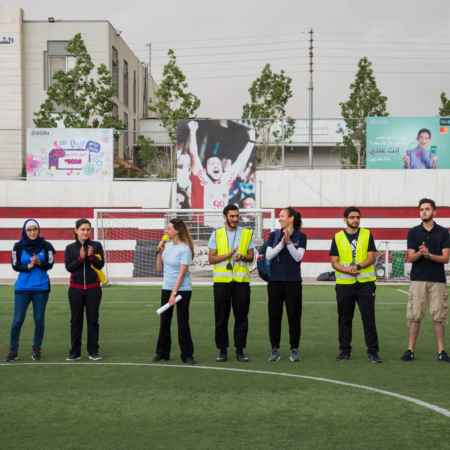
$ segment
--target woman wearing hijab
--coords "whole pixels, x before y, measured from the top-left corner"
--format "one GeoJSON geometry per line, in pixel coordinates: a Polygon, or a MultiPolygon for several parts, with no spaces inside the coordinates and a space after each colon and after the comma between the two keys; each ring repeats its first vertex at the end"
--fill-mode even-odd
{"type": "Polygon", "coordinates": [[[50,281],[47,272],[53,268],[55,251],[52,245],[40,236],[40,228],[38,222],[32,219],[28,219],[24,223],[21,240],[14,244],[11,261],[13,270],[20,273],[15,284],[14,309],[14,315],[10,335],[10,350],[4,361],[10,362],[18,360],[19,337],[29,304],[33,302],[33,313],[35,325],[35,330],[32,348],[32,360],[42,360],[41,349],[45,325],[45,312],[50,290],[50,281]]]}

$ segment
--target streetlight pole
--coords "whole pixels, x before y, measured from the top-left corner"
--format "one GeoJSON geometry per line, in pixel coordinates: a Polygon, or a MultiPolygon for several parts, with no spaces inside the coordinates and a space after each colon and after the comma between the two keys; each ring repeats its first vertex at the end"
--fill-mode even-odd
{"type": "Polygon", "coordinates": [[[309,46],[310,54],[309,52],[310,60],[310,70],[309,93],[309,169],[312,170],[313,168],[313,29],[311,28],[309,32],[310,36],[310,48],[309,46]]]}

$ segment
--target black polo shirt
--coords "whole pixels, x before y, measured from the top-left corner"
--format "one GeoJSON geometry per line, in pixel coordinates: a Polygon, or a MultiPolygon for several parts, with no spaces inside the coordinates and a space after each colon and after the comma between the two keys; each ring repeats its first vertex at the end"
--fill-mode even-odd
{"type": "MultiPolygon", "coordinates": [[[[407,238],[407,248],[418,252],[421,245],[425,242],[425,245],[431,254],[441,256],[443,248],[450,248],[450,238],[449,231],[435,222],[432,229],[428,232],[421,224],[409,230],[407,238]]],[[[411,281],[421,281],[446,283],[444,264],[440,263],[422,257],[417,261],[412,264],[412,269],[410,275],[411,281]]]]}

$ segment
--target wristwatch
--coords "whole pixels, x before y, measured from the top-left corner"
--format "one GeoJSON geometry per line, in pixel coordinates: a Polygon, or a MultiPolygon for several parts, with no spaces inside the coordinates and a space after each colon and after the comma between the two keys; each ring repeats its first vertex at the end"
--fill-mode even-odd
{"type": "Polygon", "coordinates": [[[241,257],[241,261],[244,261],[245,255],[242,255],[241,257]]]}
{"type": "Polygon", "coordinates": [[[359,272],[362,268],[360,264],[357,264],[356,267],[359,272]]]}
{"type": "Polygon", "coordinates": [[[172,293],[175,297],[177,295],[177,291],[172,291],[172,293]]]}
{"type": "Polygon", "coordinates": [[[431,253],[429,253],[428,258],[429,260],[433,255],[431,253]]]}

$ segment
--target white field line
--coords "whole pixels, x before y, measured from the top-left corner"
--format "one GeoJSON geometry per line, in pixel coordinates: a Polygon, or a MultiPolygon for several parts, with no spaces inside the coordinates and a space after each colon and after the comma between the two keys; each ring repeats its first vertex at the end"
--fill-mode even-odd
{"type": "Polygon", "coordinates": [[[409,292],[403,290],[397,289],[396,290],[398,291],[406,294],[409,295],[409,292]]]}
{"type": "Polygon", "coordinates": [[[137,366],[173,368],[209,370],[213,370],[237,372],[246,373],[268,375],[290,377],[325,382],[365,390],[374,392],[403,400],[413,403],[431,410],[446,417],[450,417],[450,411],[432,404],[407,396],[388,391],[367,386],[350,383],[324,378],[293,374],[254,370],[217,367],[197,366],[165,365],[138,363],[77,363],[72,362],[50,363],[19,363],[15,362],[10,364],[1,364],[0,367],[30,365],[34,366],[51,365],[74,365],[78,366],[82,365],[103,366],[111,365],[112,366],[137,366]]]}
{"type": "MultiPolygon", "coordinates": [[[[138,304],[150,306],[155,305],[159,305],[159,302],[155,303],[143,302],[109,302],[102,301],[100,305],[126,304],[138,304]]],[[[309,304],[314,305],[318,304],[331,305],[336,305],[336,302],[302,302],[302,304],[309,304]]],[[[376,305],[405,305],[404,301],[403,303],[376,303],[376,305]]],[[[209,302],[190,302],[190,304],[207,304],[214,305],[212,300],[209,302]]],[[[68,300],[67,302],[49,302],[46,304],[69,304],[68,300]]],[[[268,301],[264,302],[251,302],[251,304],[262,304],[267,305],[268,301]]],[[[0,302],[0,304],[14,304],[14,302],[0,302]]]]}

